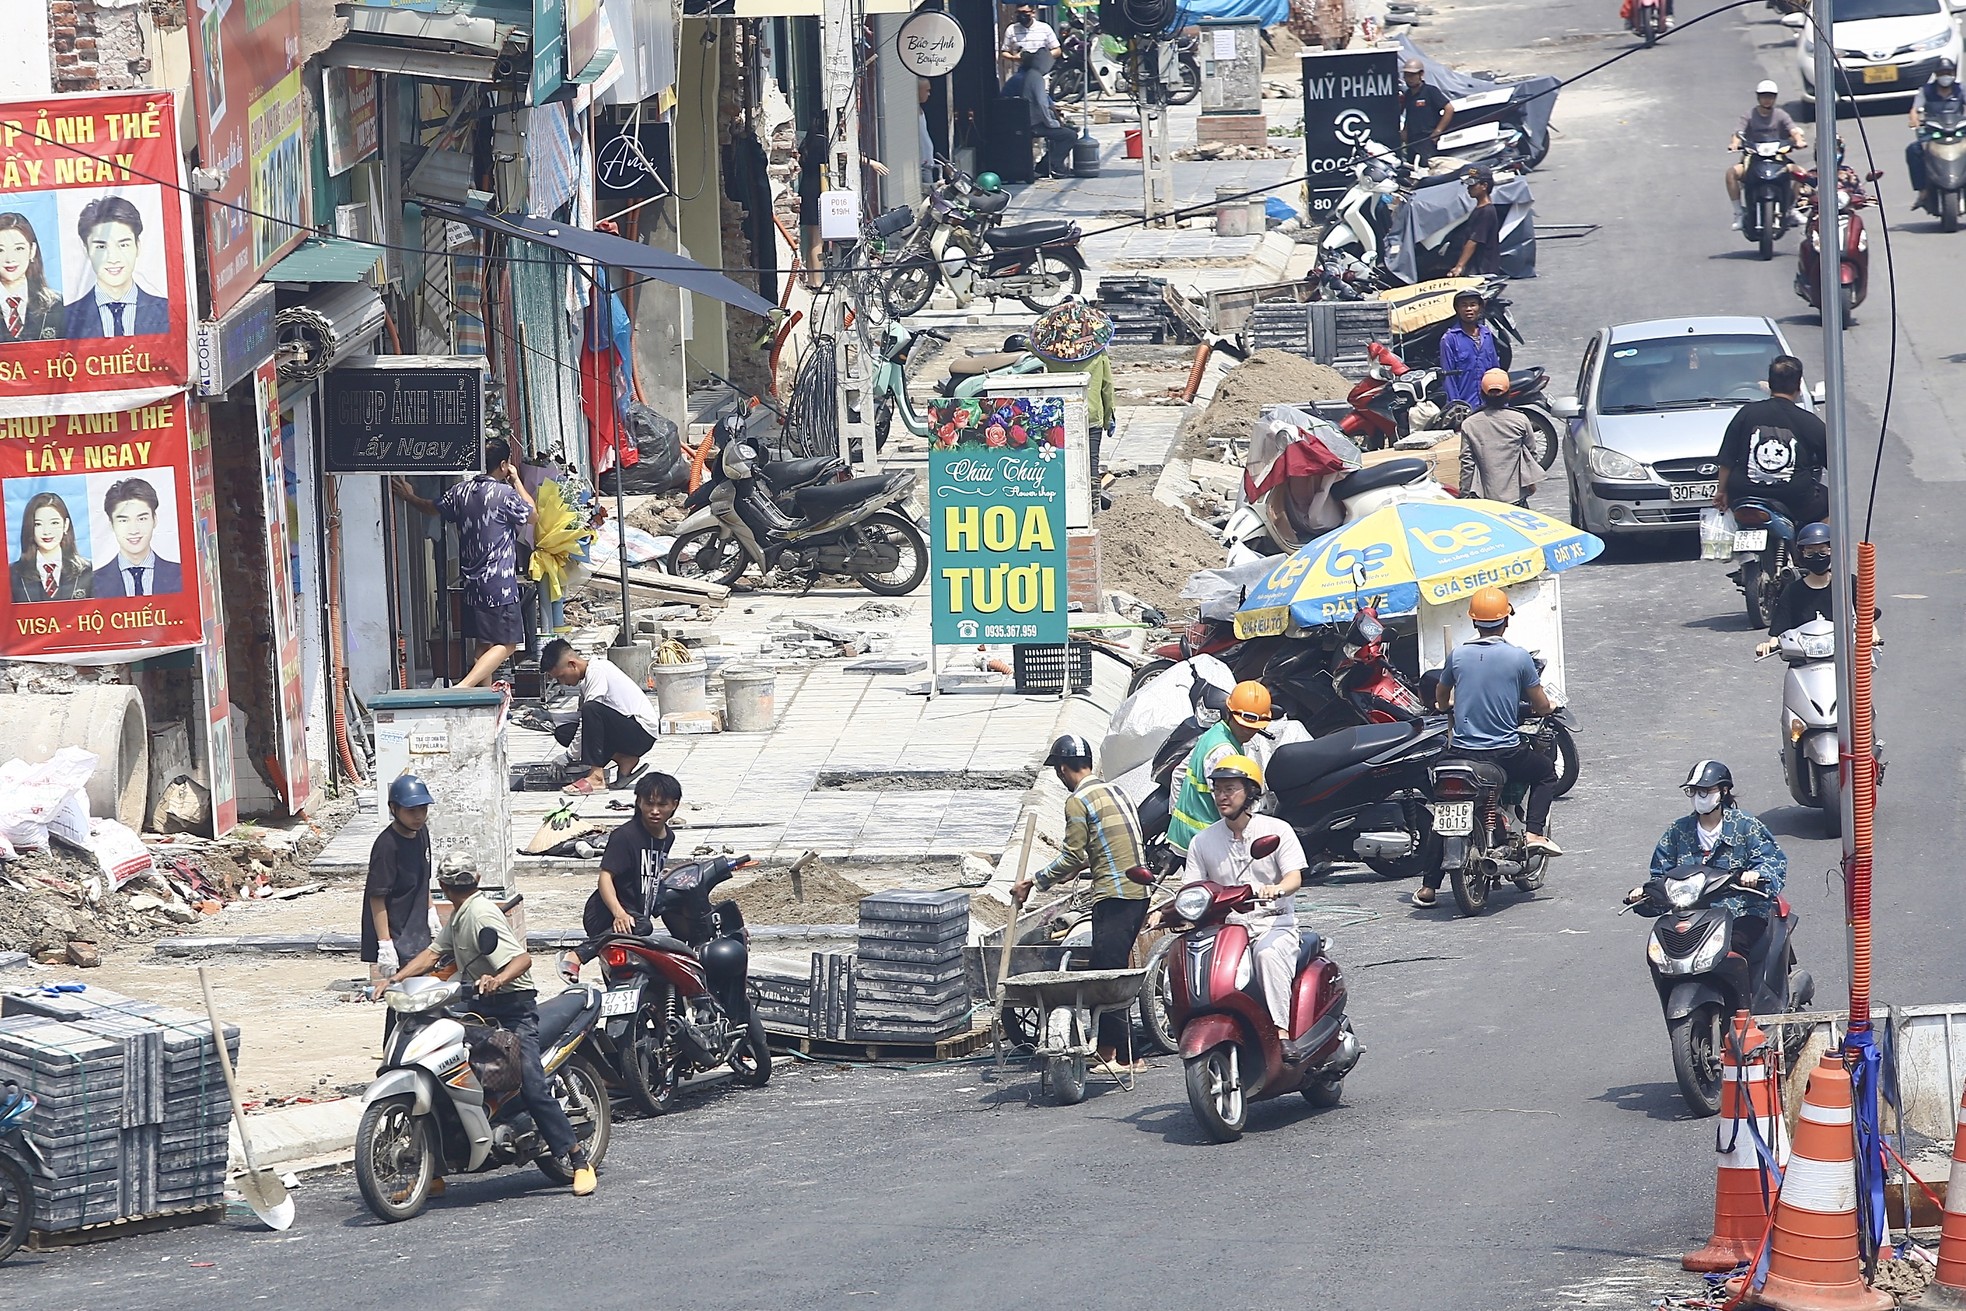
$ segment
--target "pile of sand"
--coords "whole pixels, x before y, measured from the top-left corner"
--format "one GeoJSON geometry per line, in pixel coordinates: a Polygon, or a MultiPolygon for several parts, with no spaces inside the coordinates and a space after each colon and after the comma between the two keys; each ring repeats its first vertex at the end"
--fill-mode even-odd
{"type": "Polygon", "coordinates": [[[1103,584],[1110,590],[1124,591],[1161,610],[1174,625],[1184,622],[1194,605],[1179,595],[1192,573],[1222,565],[1225,556],[1221,543],[1178,510],[1155,500],[1147,490],[1130,491],[1125,480],[1114,486],[1111,508],[1096,515],[1093,523],[1099,530],[1103,584]]]}
{"type": "Polygon", "coordinates": [[[765,925],[818,924],[852,924],[857,922],[859,901],[870,893],[865,887],[822,868],[811,868],[800,875],[799,886],[804,897],[795,896],[792,877],[785,870],[768,871],[732,894],[747,923],[765,925]]]}
{"type": "Polygon", "coordinates": [[[1211,445],[1211,440],[1247,441],[1264,405],[1342,399],[1353,385],[1335,370],[1284,350],[1260,350],[1230,370],[1223,378],[1209,406],[1186,428],[1179,453],[1190,458],[1220,459],[1220,448],[1211,445]]]}

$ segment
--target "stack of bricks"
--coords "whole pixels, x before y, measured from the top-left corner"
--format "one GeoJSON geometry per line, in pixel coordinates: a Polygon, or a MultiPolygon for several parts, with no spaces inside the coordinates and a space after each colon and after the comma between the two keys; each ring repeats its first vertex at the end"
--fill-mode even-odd
{"type": "Polygon", "coordinates": [[[1097,614],[1105,609],[1098,528],[1067,530],[1068,601],[1077,604],[1083,614],[1097,614]]]}
{"type": "Polygon", "coordinates": [[[1263,148],[1269,146],[1266,116],[1260,113],[1203,112],[1199,117],[1197,125],[1197,141],[1199,145],[1226,144],[1263,148]]]}

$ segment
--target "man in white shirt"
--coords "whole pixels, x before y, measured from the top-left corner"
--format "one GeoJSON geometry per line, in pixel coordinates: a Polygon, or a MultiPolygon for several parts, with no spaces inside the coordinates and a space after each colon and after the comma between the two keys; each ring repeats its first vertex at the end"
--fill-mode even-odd
{"type": "Polygon", "coordinates": [[[654,746],[660,723],[645,691],[605,658],[584,658],[564,639],[554,639],[545,646],[540,659],[541,672],[562,685],[580,687],[580,718],[555,732],[562,745],[570,745],[576,730],[580,740],[580,761],[590,769],[587,775],[562,789],[570,795],[587,795],[608,790],[607,764],[615,764],[617,786],[626,786],[640,771],[643,757],[654,746]]]}
{"type": "Polygon", "coordinates": [[[1281,1043],[1290,1042],[1292,992],[1300,943],[1293,898],[1300,887],[1307,862],[1299,840],[1290,825],[1274,817],[1254,813],[1263,791],[1262,769],[1247,756],[1231,755],[1214,764],[1209,780],[1221,818],[1195,835],[1189,844],[1184,882],[1204,880],[1228,886],[1246,884],[1254,888],[1257,900],[1249,909],[1230,915],[1230,922],[1243,925],[1249,932],[1267,1006],[1281,1043]],[[1251,848],[1258,838],[1275,835],[1278,848],[1268,856],[1252,859],[1251,848]]]}
{"type": "Polygon", "coordinates": [[[1017,71],[1027,54],[1034,57],[1032,67],[1039,76],[1048,73],[1061,49],[1059,36],[1050,25],[1038,20],[1034,5],[1020,3],[1015,12],[1015,20],[1004,32],[1000,48],[1000,58],[1006,78],[1017,71]]]}

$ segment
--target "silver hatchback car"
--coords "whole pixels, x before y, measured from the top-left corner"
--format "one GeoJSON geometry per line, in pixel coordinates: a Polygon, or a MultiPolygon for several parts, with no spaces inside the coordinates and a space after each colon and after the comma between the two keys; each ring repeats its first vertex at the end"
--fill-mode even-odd
{"type": "Polygon", "coordinates": [[[1701,511],[1711,505],[1718,474],[1717,457],[1726,426],[1740,405],[1766,397],[1767,366],[1777,355],[1793,353],[1775,323],[1764,317],[1717,316],[1647,321],[1600,329],[1585,348],[1575,396],[1556,400],[1555,414],[1569,422],[1563,452],[1572,523],[1602,537],[1697,529],[1701,511]]]}

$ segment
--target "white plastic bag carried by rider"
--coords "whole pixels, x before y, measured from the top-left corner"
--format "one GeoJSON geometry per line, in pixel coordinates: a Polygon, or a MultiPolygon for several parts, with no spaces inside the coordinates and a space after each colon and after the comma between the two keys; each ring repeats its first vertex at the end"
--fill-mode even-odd
{"type": "Polygon", "coordinates": [[[1703,558],[1711,560],[1726,560],[1731,556],[1737,526],[1732,513],[1709,506],[1701,511],[1700,530],[1703,558]]]}
{"type": "Polygon", "coordinates": [[[64,747],[45,762],[32,764],[16,758],[0,766],[0,840],[17,850],[44,849],[48,844],[50,828],[75,845],[87,848],[89,821],[85,789],[97,766],[98,756],[74,747],[64,747]]]}

